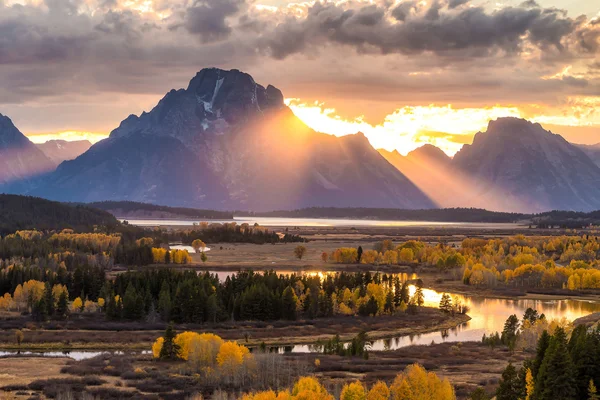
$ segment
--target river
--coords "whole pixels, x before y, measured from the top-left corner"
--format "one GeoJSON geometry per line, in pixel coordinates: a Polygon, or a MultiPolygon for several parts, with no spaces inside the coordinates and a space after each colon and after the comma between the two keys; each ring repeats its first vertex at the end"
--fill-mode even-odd
{"type": "MultiPolygon", "coordinates": [[[[447,293],[469,307],[468,315],[473,319],[453,329],[417,335],[403,336],[373,341],[372,350],[391,350],[411,345],[426,345],[430,343],[480,341],[483,335],[502,331],[505,320],[511,315],[515,313],[520,320],[526,309],[531,308],[545,315],[549,320],[565,318],[571,321],[595,312],[600,312],[600,302],[575,299],[556,300],[504,299],[447,293]]],[[[320,346],[301,344],[277,348],[278,352],[296,352],[301,353],[322,351],[320,346]]],[[[50,356],[60,356],[67,355],[75,359],[91,358],[101,353],[97,351],[73,351],[69,353],[53,352],[42,354],[50,356]]],[[[443,293],[428,289],[424,289],[425,306],[438,307],[443,293]]],[[[222,280],[237,271],[208,271],[217,275],[222,280]]],[[[400,274],[400,280],[415,279],[417,275],[400,274]]],[[[312,271],[307,274],[324,275],[328,272],[312,271]]],[[[416,289],[413,285],[408,287],[412,295],[416,289]]],[[[15,354],[10,352],[0,352],[0,356],[15,354]]],[[[291,273],[291,271],[276,271],[280,273],[291,273]]]]}

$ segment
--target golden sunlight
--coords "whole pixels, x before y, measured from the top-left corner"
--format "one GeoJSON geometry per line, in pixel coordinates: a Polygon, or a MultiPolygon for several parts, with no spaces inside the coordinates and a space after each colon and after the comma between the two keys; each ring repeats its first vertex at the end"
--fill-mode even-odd
{"type": "Polygon", "coordinates": [[[104,133],[91,132],[79,131],[62,131],[64,132],[48,133],[31,133],[26,135],[31,142],[36,143],[42,143],[46,142],[50,140],[63,140],[68,141],[87,140],[92,143],[95,143],[99,141],[108,137],[108,135],[104,133]]]}
{"type": "Polygon", "coordinates": [[[452,157],[466,143],[470,143],[475,132],[485,130],[490,120],[505,117],[526,118],[533,122],[569,126],[600,126],[600,116],[594,113],[595,105],[600,106],[600,100],[587,97],[575,97],[569,99],[562,107],[550,109],[534,105],[510,106],[494,106],[478,108],[456,108],[450,105],[405,106],[388,115],[381,124],[373,125],[363,120],[362,115],[352,119],[344,119],[338,116],[335,109],[317,101],[311,103],[293,98],[285,99],[286,103],[303,122],[316,131],[339,136],[363,132],[375,148],[391,151],[395,150],[405,155],[416,148],[428,143],[435,145],[452,157]]]}
{"type": "Polygon", "coordinates": [[[473,133],[485,128],[490,120],[502,117],[521,117],[521,113],[517,107],[502,107],[498,106],[482,108],[471,108],[455,109],[452,105],[406,106],[387,116],[381,124],[375,126],[365,122],[361,116],[353,120],[345,120],[336,115],[334,108],[330,108],[319,102],[305,103],[298,99],[286,99],[286,103],[298,117],[310,127],[320,132],[341,136],[358,132],[363,132],[375,148],[383,148],[390,151],[397,150],[401,153],[405,154],[426,143],[434,144],[450,155],[455,154],[465,142],[470,142],[473,133]]]}

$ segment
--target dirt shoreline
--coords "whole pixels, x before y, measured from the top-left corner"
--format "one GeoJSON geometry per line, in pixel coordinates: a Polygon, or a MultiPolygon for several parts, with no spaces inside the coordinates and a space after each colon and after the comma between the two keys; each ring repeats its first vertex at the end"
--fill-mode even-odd
{"type": "MultiPolygon", "coordinates": [[[[424,309],[421,316],[393,316],[375,317],[372,322],[366,318],[352,317],[340,319],[332,318],[310,321],[303,325],[284,325],[275,327],[270,325],[264,328],[250,327],[241,323],[237,328],[208,328],[191,330],[215,333],[227,340],[234,340],[252,347],[264,344],[268,346],[316,345],[332,338],[338,333],[343,341],[349,341],[359,332],[365,330],[371,340],[383,339],[434,332],[452,329],[465,323],[472,319],[467,315],[444,316],[438,309],[424,309]],[[287,332],[294,332],[296,336],[287,336],[287,332]],[[300,337],[297,332],[305,333],[300,337]]],[[[111,350],[149,350],[154,340],[163,334],[162,330],[129,331],[57,330],[39,330],[25,332],[26,341],[19,346],[15,343],[11,332],[0,332],[0,350],[42,351],[111,350]],[[82,341],[82,337],[90,337],[89,332],[93,332],[93,340],[82,341]],[[127,336],[128,341],[118,342],[123,335],[127,336]],[[60,341],[55,339],[60,336],[60,341]]]]}

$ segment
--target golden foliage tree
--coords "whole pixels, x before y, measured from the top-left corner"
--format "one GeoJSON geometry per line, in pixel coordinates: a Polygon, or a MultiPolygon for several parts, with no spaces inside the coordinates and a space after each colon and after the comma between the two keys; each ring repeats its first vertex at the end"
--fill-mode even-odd
{"type": "Polygon", "coordinates": [[[366,400],[388,400],[390,396],[390,391],[386,383],[382,381],[377,381],[371,388],[367,394],[366,400]]]}
{"type": "Polygon", "coordinates": [[[340,397],[340,400],[366,400],[366,395],[364,385],[358,381],[356,381],[345,385],[342,389],[340,397]]]}
{"type": "Polygon", "coordinates": [[[420,400],[425,399],[448,400],[454,400],[456,399],[453,387],[447,379],[442,380],[433,372],[427,372],[420,364],[414,364],[407,367],[404,372],[398,375],[393,382],[391,386],[391,398],[394,400],[420,400]]]}

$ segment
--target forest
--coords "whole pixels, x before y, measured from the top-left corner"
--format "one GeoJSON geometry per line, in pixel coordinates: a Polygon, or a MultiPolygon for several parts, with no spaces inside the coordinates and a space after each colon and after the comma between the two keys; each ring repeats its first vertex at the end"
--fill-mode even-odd
{"type": "Polygon", "coordinates": [[[34,197],[0,194],[0,236],[13,233],[19,230],[27,230],[36,229],[42,231],[70,228],[79,231],[92,232],[96,226],[112,227],[117,225],[118,221],[109,213],[95,208],[81,205],[72,205],[56,202],[34,197]]]}

